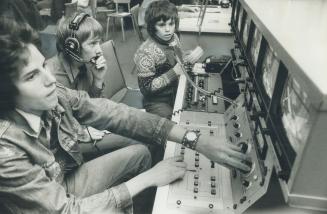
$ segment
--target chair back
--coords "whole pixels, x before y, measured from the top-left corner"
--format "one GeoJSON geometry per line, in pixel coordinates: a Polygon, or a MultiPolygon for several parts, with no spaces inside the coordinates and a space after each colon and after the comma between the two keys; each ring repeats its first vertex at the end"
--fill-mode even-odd
{"type": "Polygon", "coordinates": [[[138,22],[139,5],[139,4],[136,5],[131,8],[132,20],[134,27],[138,35],[139,39],[141,42],[145,41],[145,40],[140,29],[138,22]]]}
{"type": "Polygon", "coordinates": [[[114,4],[115,2],[116,12],[119,13],[119,10],[118,5],[121,4],[127,4],[128,6],[128,12],[131,12],[130,4],[131,0],[113,0],[114,4]]]}
{"type": "Polygon", "coordinates": [[[64,5],[65,7],[64,12],[64,16],[67,17],[71,16],[77,12],[77,5],[78,1],[76,1],[69,3],[65,3],[64,5]]]}
{"type": "Polygon", "coordinates": [[[110,98],[115,94],[122,89],[127,87],[122,71],[117,55],[113,40],[109,40],[105,42],[101,45],[101,46],[105,58],[107,62],[107,72],[105,76],[105,79],[104,84],[105,82],[104,94],[106,98],[110,98]]]}

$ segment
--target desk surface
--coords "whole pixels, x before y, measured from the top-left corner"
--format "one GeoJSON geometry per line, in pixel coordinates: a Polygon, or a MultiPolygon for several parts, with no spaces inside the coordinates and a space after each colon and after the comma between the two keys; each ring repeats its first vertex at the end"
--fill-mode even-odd
{"type": "MultiPolygon", "coordinates": [[[[227,24],[230,22],[231,12],[232,11],[231,7],[229,8],[222,8],[219,6],[211,6],[211,5],[207,7],[202,26],[201,31],[201,32],[216,33],[231,33],[231,27],[227,24]]],[[[187,5],[183,7],[199,8],[197,12],[179,12],[180,21],[179,28],[180,31],[193,32],[198,32],[199,30],[199,22],[200,7],[195,5],[187,5]]]]}

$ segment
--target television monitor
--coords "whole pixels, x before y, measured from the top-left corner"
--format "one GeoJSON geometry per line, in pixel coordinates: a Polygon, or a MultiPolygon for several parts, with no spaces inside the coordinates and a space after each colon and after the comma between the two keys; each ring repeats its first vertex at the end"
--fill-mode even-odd
{"type": "Polygon", "coordinates": [[[238,21],[237,25],[239,33],[240,31],[241,33],[241,29],[243,14],[243,9],[244,8],[240,7],[239,12],[238,21]]]}
{"type": "MultiPolygon", "coordinates": [[[[245,46],[246,47],[247,47],[249,35],[251,20],[249,16],[246,16],[246,18],[243,30],[243,42],[245,46]]],[[[245,16],[245,13],[244,14],[245,16]]]]}
{"type": "Polygon", "coordinates": [[[295,153],[299,153],[298,152],[302,144],[306,142],[312,126],[310,119],[309,108],[310,105],[308,99],[308,95],[301,89],[301,85],[291,76],[289,76],[285,86],[282,93],[280,106],[282,115],[282,122],[287,138],[295,153]]]}
{"type": "Polygon", "coordinates": [[[268,46],[265,52],[262,63],[262,83],[266,94],[271,100],[273,93],[274,87],[275,85],[280,62],[272,48],[268,45],[268,46]]]}
{"type": "Polygon", "coordinates": [[[253,65],[256,67],[258,60],[259,52],[261,44],[262,39],[262,35],[260,31],[255,27],[253,35],[252,44],[251,43],[250,53],[252,60],[253,65]]]}

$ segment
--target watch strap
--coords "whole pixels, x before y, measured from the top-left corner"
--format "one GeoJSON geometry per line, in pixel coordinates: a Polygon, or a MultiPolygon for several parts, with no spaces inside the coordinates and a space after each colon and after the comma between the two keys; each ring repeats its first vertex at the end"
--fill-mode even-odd
{"type": "Polygon", "coordinates": [[[182,145],[190,149],[195,150],[198,140],[201,134],[198,132],[190,130],[187,130],[184,135],[182,141],[182,145]],[[186,137],[189,132],[194,132],[196,135],[196,139],[193,141],[189,141],[186,137]]]}

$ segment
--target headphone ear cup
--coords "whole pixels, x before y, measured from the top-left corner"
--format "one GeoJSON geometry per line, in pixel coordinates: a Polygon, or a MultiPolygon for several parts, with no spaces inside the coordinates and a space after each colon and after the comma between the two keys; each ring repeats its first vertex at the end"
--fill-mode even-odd
{"type": "Polygon", "coordinates": [[[66,52],[66,53],[70,54],[72,53],[76,55],[79,55],[80,53],[80,46],[79,42],[76,38],[70,37],[68,37],[65,41],[64,48],[66,52]]]}

